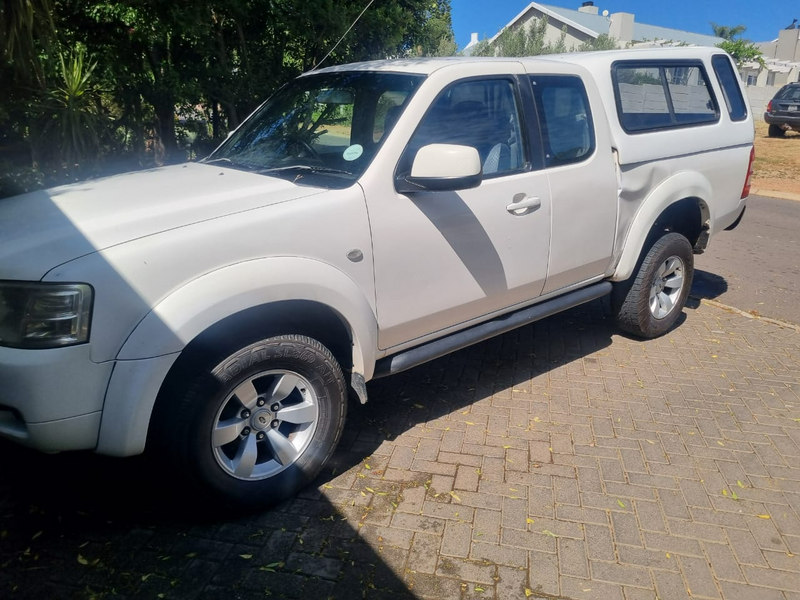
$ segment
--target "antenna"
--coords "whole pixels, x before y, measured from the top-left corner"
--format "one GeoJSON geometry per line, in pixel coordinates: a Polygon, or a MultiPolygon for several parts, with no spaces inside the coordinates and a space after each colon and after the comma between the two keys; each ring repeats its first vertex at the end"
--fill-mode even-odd
{"type": "Polygon", "coordinates": [[[316,70],[330,55],[338,46],[355,25],[358,21],[372,4],[375,0],[370,0],[369,2],[357,17],[327,54],[323,58],[320,62],[311,69],[310,72],[316,70]]]}

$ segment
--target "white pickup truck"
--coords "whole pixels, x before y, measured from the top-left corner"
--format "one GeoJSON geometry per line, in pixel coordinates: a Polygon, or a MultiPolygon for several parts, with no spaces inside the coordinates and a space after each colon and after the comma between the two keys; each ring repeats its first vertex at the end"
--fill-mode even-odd
{"type": "Polygon", "coordinates": [[[530,322],[609,294],[621,328],[637,336],[653,338],[670,330],[682,310],[693,278],[693,255],[704,251],[713,235],[737,225],[745,210],[753,159],[754,127],[735,68],[727,55],[712,47],[620,51],[515,59],[432,59],[381,61],[338,66],[307,73],[279,90],[204,161],[91,181],[0,200],[0,436],[49,452],[89,449],[104,455],[127,456],[152,451],[155,467],[181,477],[225,503],[254,506],[282,499],[313,479],[333,451],[344,426],[348,394],[367,402],[366,381],[398,372],[530,322]]]}

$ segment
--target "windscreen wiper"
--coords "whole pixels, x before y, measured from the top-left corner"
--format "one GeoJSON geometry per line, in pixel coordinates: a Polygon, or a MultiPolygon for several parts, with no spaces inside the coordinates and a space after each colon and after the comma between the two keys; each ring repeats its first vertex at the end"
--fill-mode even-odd
{"type": "Polygon", "coordinates": [[[308,171],[316,173],[324,173],[353,176],[353,173],[345,170],[337,169],[324,166],[304,165],[289,165],[285,166],[263,169],[258,169],[256,172],[260,174],[283,171],[290,171],[295,170],[308,171]]]}
{"type": "Polygon", "coordinates": [[[245,170],[250,171],[254,171],[258,169],[258,167],[246,163],[242,163],[238,162],[226,157],[220,157],[218,158],[206,159],[200,162],[203,164],[207,164],[224,163],[232,168],[245,170]]]}

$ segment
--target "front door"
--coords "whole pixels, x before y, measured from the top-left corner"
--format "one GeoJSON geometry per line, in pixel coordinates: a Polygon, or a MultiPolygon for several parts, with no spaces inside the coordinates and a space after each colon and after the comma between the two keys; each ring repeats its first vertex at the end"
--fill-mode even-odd
{"type": "Polygon", "coordinates": [[[397,166],[397,173],[409,170],[418,149],[425,145],[438,143],[468,145],[477,148],[483,164],[483,180],[479,188],[454,192],[430,192],[402,195],[393,190],[380,198],[367,193],[373,237],[380,349],[388,349],[452,327],[461,326],[540,296],[547,274],[550,239],[551,199],[546,172],[533,170],[518,79],[510,72],[454,81],[443,86],[414,131],[397,166]]]}

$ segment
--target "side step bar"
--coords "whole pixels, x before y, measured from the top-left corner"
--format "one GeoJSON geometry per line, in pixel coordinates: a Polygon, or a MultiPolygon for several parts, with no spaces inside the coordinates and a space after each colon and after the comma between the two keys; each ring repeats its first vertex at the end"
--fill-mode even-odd
{"type": "Polygon", "coordinates": [[[613,286],[608,280],[563,295],[480,324],[419,346],[379,360],[376,364],[374,379],[399,373],[448,354],[566,310],[602,297],[610,293],[613,286]]]}

